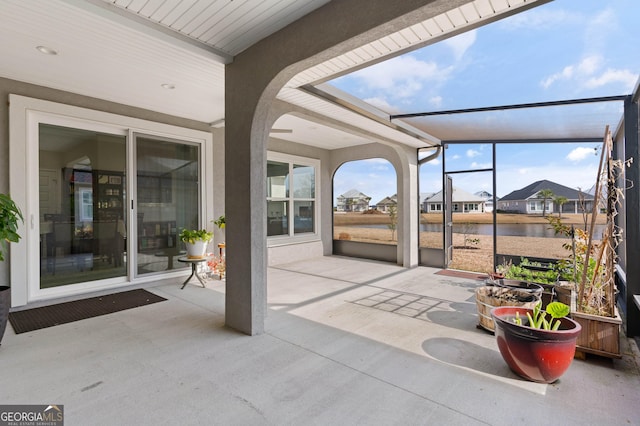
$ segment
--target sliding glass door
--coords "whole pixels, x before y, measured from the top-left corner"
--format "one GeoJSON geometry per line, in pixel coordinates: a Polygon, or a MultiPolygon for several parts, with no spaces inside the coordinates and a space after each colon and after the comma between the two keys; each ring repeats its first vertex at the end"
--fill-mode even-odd
{"type": "Polygon", "coordinates": [[[127,233],[125,208],[126,198],[126,136],[39,123],[39,175],[40,289],[64,286],[71,284],[127,276],[127,263],[125,241],[127,233]]]}
{"type": "Polygon", "coordinates": [[[134,261],[134,274],[139,275],[162,272],[183,267],[176,259],[184,253],[184,246],[177,237],[182,228],[200,228],[200,149],[198,145],[139,135],[135,136],[135,159],[134,163],[136,192],[134,219],[129,219],[127,185],[126,136],[107,134],[40,123],[40,144],[39,193],[41,245],[40,254],[40,289],[49,288],[90,281],[127,276],[127,261],[134,261]],[[128,229],[136,229],[132,238],[127,242],[128,229]],[[135,220],[135,228],[128,226],[129,220],[135,220]],[[134,258],[128,257],[127,252],[136,254],[134,258]]]}
{"type": "Polygon", "coordinates": [[[149,136],[135,135],[136,191],[136,254],[136,275],[142,275],[175,269],[185,266],[177,261],[178,257],[185,254],[184,247],[178,237],[181,229],[200,229],[200,146],[173,140],[165,140],[149,136]]]}

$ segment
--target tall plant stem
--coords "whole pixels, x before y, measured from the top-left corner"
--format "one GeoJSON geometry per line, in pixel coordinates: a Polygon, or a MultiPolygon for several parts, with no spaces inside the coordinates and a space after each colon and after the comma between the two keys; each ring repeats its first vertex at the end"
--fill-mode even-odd
{"type": "Polygon", "coordinates": [[[578,294],[578,310],[582,309],[584,302],[584,294],[591,251],[593,243],[593,234],[597,216],[601,187],[601,176],[605,155],[608,158],[611,136],[608,124],[605,129],[604,139],[599,164],[596,182],[592,212],[591,223],[589,231],[587,247],[578,294]]]}

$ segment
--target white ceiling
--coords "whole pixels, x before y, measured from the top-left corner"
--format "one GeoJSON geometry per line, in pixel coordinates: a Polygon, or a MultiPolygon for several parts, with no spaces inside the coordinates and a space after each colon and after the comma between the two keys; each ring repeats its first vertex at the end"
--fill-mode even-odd
{"type": "MultiPolygon", "coordinates": [[[[208,123],[224,118],[224,64],[251,45],[328,2],[322,0],[0,0],[0,76],[208,123]],[[57,55],[45,55],[37,50],[36,46],[46,46],[57,51],[57,55]],[[172,85],[174,89],[164,89],[162,85],[172,85]]],[[[307,116],[285,116],[276,123],[276,127],[293,129],[291,133],[277,134],[279,138],[329,149],[362,144],[375,140],[391,142],[417,147],[439,142],[425,134],[422,141],[384,124],[384,120],[375,121],[299,89],[303,85],[326,80],[349,71],[516,12],[549,0],[470,0],[468,4],[367,45],[299,74],[281,91],[279,98],[310,111],[307,116]],[[317,117],[329,117],[327,123],[317,117]]]]}

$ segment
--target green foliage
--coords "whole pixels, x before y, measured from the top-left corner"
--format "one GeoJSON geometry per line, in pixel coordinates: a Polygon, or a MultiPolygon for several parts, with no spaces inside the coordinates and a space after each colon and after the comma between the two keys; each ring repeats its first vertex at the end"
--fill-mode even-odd
{"type": "Polygon", "coordinates": [[[197,241],[202,241],[207,242],[211,240],[214,234],[203,229],[199,230],[194,230],[182,229],[182,230],[179,236],[180,240],[187,243],[193,244],[197,241]]]}
{"type": "Polygon", "coordinates": [[[390,230],[392,234],[391,239],[394,240],[395,238],[395,232],[397,228],[397,210],[396,206],[392,205],[390,206],[389,207],[389,215],[390,223],[386,225],[390,230]]]}
{"type": "Polygon", "coordinates": [[[524,325],[522,319],[517,312],[514,320],[514,324],[527,326],[532,328],[548,330],[558,330],[561,323],[559,319],[567,316],[571,310],[566,304],[559,302],[552,302],[547,307],[545,311],[541,311],[541,303],[536,304],[531,313],[527,311],[527,323],[524,325]],[[548,314],[552,319],[547,320],[546,315],[548,314]]]}
{"type": "Polygon", "coordinates": [[[222,229],[226,227],[225,215],[221,215],[218,219],[214,220],[213,223],[220,229],[222,229]]]}
{"type": "Polygon", "coordinates": [[[477,246],[480,242],[480,239],[478,238],[465,238],[465,246],[469,245],[473,246],[477,246]]]}
{"type": "Polygon", "coordinates": [[[472,246],[478,246],[480,242],[480,238],[473,238],[469,236],[474,230],[475,232],[475,225],[469,222],[465,222],[463,230],[464,236],[463,234],[464,240],[464,248],[468,248],[472,246]]]}
{"type": "Polygon", "coordinates": [[[527,267],[539,268],[543,269],[544,265],[538,262],[533,262],[526,258],[521,258],[520,265],[514,265],[510,263],[498,268],[498,272],[504,273],[504,278],[544,284],[555,284],[558,279],[558,272],[552,268],[545,270],[535,270],[527,267]]]}
{"type": "MultiPolygon", "coordinates": [[[[607,313],[611,311],[611,305],[615,305],[615,298],[609,301],[606,290],[609,285],[616,285],[609,282],[607,268],[612,268],[615,264],[615,258],[611,261],[598,263],[597,259],[602,250],[602,243],[596,242],[589,243],[589,233],[583,229],[569,226],[562,223],[561,219],[548,217],[547,220],[557,234],[568,237],[569,241],[562,246],[570,253],[568,257],[557,262],[557,268],[560,280],[576,283],[581,283],[586,259],[586,288],[585,295],[582,300],[578,297],[578,311],[596,315],[612,316],[607,313]]],[[[612,244],[617,245],[617,241],[612,244]]]]}
{"type": "Polygon", "coordinates": [[[546,216],[546,214],[547,200],[552,199],[553,199],[554,195],[555,195],[551,189],[542,189],[537,193],[536,197],[543,200],[543,209],[542,216],[546,216]]]}
{"type": "Polygon", "coordinates": [[[0,193],[0,261],[4,261],[4,252],[9,248],[7,243],[14,242],[18,242],[21,237],[17,234],[18,223],[23,221],[22,213],[8,194],[4,194],[0,193]]]}

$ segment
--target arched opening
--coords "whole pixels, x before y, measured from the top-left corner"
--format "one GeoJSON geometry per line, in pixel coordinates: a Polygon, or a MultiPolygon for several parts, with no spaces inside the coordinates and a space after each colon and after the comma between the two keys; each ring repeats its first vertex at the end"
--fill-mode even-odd
{"type": "Polygon", "coordinates": [[[395,167],[387,160],[380,157],[346,162],[337,169],[333,178],[333,226],[334,254],[395,262],[397,258],[398,230],[398,221],[399,209],[397,191],[397,179],[395,167]]]}

